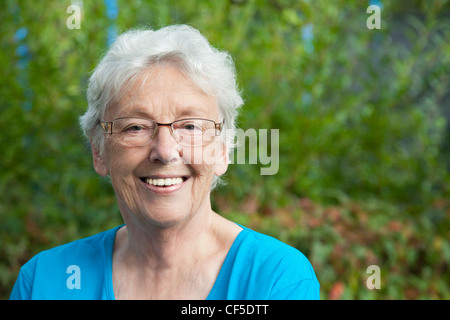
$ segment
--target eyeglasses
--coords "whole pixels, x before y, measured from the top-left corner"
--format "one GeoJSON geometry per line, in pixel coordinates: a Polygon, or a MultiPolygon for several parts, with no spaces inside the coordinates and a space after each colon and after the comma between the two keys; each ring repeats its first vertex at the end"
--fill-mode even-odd
{"type": "Polygon", "coordinates": [[[106,133],[110,134],[115,141],[122,145],[135,147],[147,145],[157,134],[159,127],[164,126],[169,127],[172,137],[180,144],[186,146],[204,146],[212,142],[213,138],[220,135],[224,124],[225,119],[221,123],[217,123],[212,120],[195,118],[177,120],[171,123],[158,123],[153,120],[142,118],[130,117],[116,118],[112,121],[104,121],[98,120],[97,123],[104,129],[106,133]]]}

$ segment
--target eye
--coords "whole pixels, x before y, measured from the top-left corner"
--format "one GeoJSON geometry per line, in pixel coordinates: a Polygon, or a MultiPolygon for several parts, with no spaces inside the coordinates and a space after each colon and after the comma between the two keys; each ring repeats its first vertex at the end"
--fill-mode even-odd
{"type": "Polygon", "coordinates": [[[145,129],[144,126],[140,125],[138,125],[134,124],[136,125],[131,125],[127,127],[122,131],[127,132],[137,132],[141,131],[145,129]]]}
{"type": "Polygon", "coordinates": [[[190,122],[186,122],[182,123],[180,128],[189,131],[203,131],[203,126],[201,122],[195,121],[188,121],[190,122]]]}
{"type": "Polygon", "coordinates": [[[125,125],[124,125],[122,130],[120,131],[123,133],[131,134],[135,134],[147,132],[152,130],[153,126],[149,123],[130,123],[125,125]]]}

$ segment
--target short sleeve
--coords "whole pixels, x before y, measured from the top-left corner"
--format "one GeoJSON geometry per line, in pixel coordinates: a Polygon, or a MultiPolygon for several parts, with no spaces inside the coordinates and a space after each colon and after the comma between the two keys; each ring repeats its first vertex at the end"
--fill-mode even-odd
{"type": "Polygon", "coordinates": [[[10,300],[30,300],[32,297],[32,286],[34,274],[35,264],[36,263],[35,258],[33,258],[21,268],[19,274],[12,291],[10,295],[10,300]]]}

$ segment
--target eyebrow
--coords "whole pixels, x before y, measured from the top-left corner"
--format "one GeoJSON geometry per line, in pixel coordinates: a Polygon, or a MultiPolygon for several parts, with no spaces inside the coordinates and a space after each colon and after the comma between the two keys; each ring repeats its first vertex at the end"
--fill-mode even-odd
{"type": "MultiPolygon", "coordinates": [[[[184,107],[182,112],[177,114],[177,118],[175,119],[182,119],[187,117],[196,118],[204,118],[208,116],[202,109],[196,109],[195,107],[191,107],[187,106],[188,107],[184,107]],[[193,110],[197,112],[195,112],[191,111],[193,110]]],[[[155,120],[153,116],[146,111],[146,110],[139,106],[135,106],[137,107],[131,107],[130,111],[120,116],[121,117],[141,117],[150,119],[155,120]]]]}
{"type": "Polygon", "coordinates": [[[146,111],[144,109],[138,108],[133,108],[132,110],[124,114],[122,117],[137,117],[152,118],[150,114],[146,111]]]}
{"type": "Polygon", "coordinates": [[[198,117],[203,118],[208,116],[208,114],[203,111],[204,110],[193,108],[195,107],[189,107],[185,109],[179,114],[180,118],[187,117],[198,117]],[[192,110],[194,110],[197,112],[192,112],[192,110]]]}

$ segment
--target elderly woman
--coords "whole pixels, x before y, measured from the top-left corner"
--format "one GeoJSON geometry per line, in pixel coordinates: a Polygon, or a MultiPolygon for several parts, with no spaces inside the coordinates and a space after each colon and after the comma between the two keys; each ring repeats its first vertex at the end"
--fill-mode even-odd
{"type": "Polygon", "coordinates": [[[93,166],[100,176],[109,177],[125,224],[108,231],[42,252],[34,257],[22,267],[11,295],[12,299],[319,299],[319,285],[312,267],[303,254],[288,245],[225,219],[211,209],[210,193],[227,169],[228,157],[233,148],[233,131],[238,109],[243,103],[237,89],[233,63],[229,55],[214,49],[198,31],[188,26],[169,26],[156,31],[130,31],[119,36],[91,76],[87,95],[89,108],[80,120],[84,132],[90,141],[93,155],[93,166]]]}

